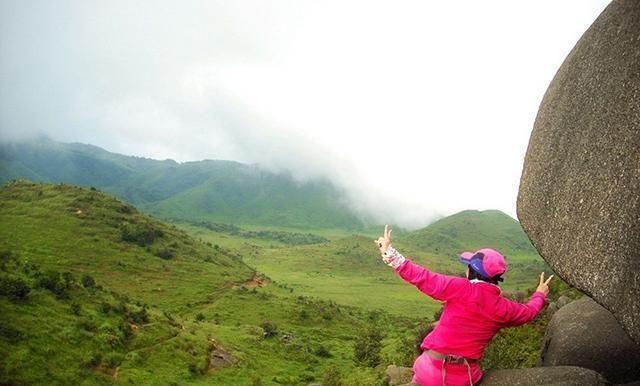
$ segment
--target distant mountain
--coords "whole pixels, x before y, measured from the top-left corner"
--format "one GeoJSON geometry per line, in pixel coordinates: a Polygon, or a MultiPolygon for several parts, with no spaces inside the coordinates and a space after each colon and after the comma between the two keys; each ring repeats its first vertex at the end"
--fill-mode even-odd
{"type": "Polygon", "coordinates": [[[162,161],[112,153],[96,146],[74,143],[62,143],[46,139],[18,143],[0,143],[0,183],[13,179],[23,178],[38,182],[60,182],[96,187],[113,194],[156,216],[169,219],[198,221],[202,220],[242,224],[248,224],[305,228],[328,228],[361,229],[365,224],[363,217],[349,210],[344,204],[344,194],[327,180],[316,180],[301,184],[287,174],[277,174],[262,170],[258,166],[223,160],[207,160],[195,162],[178,163],[172,160],[162,161]]]}
{"type": "Polygon", "coordinates": [[[537,255],[537,252],[530,242],[517,220],[498,210],[488,210],[484,211],[466,210],[441,219],[421,229],[411,232],[403,237],[403,243],[413,246],[417,249],[447,255],[454,256],[463,251],[474,251],[487,246],[498,250],[507,255],[537,255]]]}

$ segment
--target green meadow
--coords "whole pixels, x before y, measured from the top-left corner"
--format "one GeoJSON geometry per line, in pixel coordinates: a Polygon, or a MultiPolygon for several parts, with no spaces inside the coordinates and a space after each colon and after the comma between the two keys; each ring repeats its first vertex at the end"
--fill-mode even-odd
{"type": "MultiPolygon", "coordinates": [[[[214,384],[219,385],[381,385],[387,364],[411,366],[416,345],[428,330],[440,306],[397,277],[392,269],[383,264],[372,242],[374,234],[356,234],[339,229],[233,225],[225,223],[164,222],[143,213],[131,205],[94,189],[62,184],[41,184],[13,180],[0,189],[0,384],[100,385],[121,384],[150,385],[214,384]]],[[[487,221],[499,221],[501,213],[465,212],[445,223],[412,232],[398,232],[396,247],[417,261],[447,273],[462,273],[461,267],[444,244],[422,245],[417,241],[459,228],[458,240],[487,221]]],[[[545,320],[541,324],[513,330],[490,349],[485,362],[491,365],[533,366],[545,320]]],[[[528,292],[534,287],[537,272],[544,265],[519,238],[508,246],[511,267],[506,290],[528,292]]]]}
{"type": "Polygon", "coordinates": [[[0,278],[0,330],[1,382],[11,384],[230,384],[305,384],[333,376],[351,384],[377,384],[382,369],[354,362],[354,344],[368,327],[384,331],[386,325],[402,325],[407,327],[381,337],[378,362],[395,361],[408,351],[396,343],[423,321],[379,312],[374,312],[292,292],[288,285],[267,281],[243,262],[241,252],[227,245],[199,241],[178,228],[144,215],[131,206],[98,191],[67,185],[46,185],[18,182],[0,188],[0,248],[2,255],[0,278]]]}

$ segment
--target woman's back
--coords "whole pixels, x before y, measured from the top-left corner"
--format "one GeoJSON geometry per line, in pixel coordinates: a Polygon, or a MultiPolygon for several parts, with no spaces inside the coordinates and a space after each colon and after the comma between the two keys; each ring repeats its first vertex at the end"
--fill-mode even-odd
{"type": "Polygon", "coordinates": [[[383,261],[394,269],[405,281],[412,284],[430,297],[444,302],[443,312],[437,325],[431,333],[426,336],[421,345],[423,352],[415,361],[413,382],[423,386],[461,385],[476,384],[483,377],[479,362],[487,345],[501,328],[520,325],[533,320],[545,305],[548,285],[553,275],[546,281],[542,272],[538,287],[526,304],[521,304],[502,297],[497,283],[502,280],[501,275],[506,272],[506,259],[497,251],[486,247],[474,253],[464,251],[460,256],[460,262],[467,265],[467,278],[456,277],[433,272],[407,259],[391,246],[391,231],[386,225],[384,235],[374,241],[382,254],[383,261]]]}
{"type": "Polygon", "coordinates": [[[480,359],[486,347],[495,335],[501,328],[523,324],[533,319],[544,305],[544,297],[534,296],[533,303],[521,304],[512,301],[501,296],[501,289],[496,285],[480,281],[470,281],[463,278],[442,275],[446,281],[460,281],[450,286],[459,293],[447,296],[442,314],[439,322],[432,332],[424,339],[421,348],[426,349],[432,349],[439,352],[448,353],[475,359],[480,359]]]}

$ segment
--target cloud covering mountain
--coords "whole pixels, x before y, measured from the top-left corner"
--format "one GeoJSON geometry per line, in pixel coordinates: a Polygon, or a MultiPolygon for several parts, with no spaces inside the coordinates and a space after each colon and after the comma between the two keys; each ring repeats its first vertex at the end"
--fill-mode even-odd
{"type": "Polygon", "coordinates": [[[516,191],[530,129],[542,94],[564,56],[607,2],[575,0],[560,3],[549,0],[517,5],[509,1],[452,3],[329,1],[252,2],[164,1],[149,3],[81,1],[4,1],[0,6],[0,138],[7,140],[25,139],[44,134],[59,141],[91,143],[119,153],[176,160],[227,159],[259,164],[273,171],[288,170],[301,181],[324,176],[348,191],[353,206],[377,213],[381,219],[409,226],[422,226],[437,216],[468,208],[499,208],[514,215],[516,191]]]}

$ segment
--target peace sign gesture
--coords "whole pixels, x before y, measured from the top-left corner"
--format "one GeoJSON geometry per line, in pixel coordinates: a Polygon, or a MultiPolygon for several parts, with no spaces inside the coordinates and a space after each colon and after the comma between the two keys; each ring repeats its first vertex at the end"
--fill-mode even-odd
{"type": "Polygon", "coordinates": [[[391,244],[391,234],[392,230],[390,229],[389,229],[388,225],[385,225],[384,233],[382,237],[380,237],[376,240],[374,240],[374,242],[379,249],[381,253],[384,253],[388,248],[391,244]]]}
{"type": "Polygon", "coordinates": [[[544,277],[544,272],[542,272],[540,276],[540,281],[536,291],[544,293],[545,296],[547,296],[549,292],[549,288],[548,285],[554,276],[554,275],[549,276],[547,280],[545,282],[544,277]]]}

